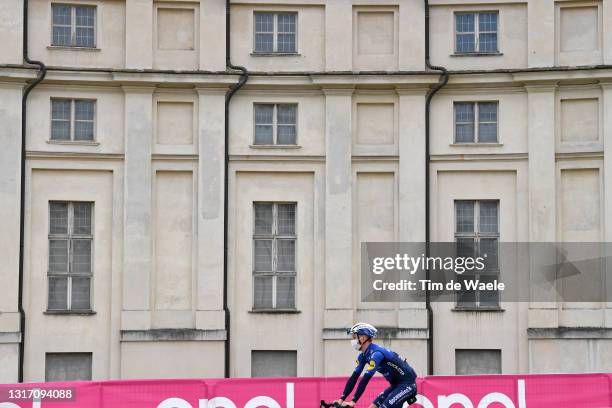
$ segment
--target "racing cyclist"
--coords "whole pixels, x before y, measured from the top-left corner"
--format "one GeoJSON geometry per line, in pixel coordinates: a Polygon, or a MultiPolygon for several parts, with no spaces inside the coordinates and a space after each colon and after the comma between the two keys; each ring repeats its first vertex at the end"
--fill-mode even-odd
{"type": "Polygon", "coordinates": [[[356,361],[357,365],[347,383],[341,396],[335,403],[343,406],[352,408],[362,395],[375,372],[379,371],[390,384],[372,403],[368,408],[401,408],[405,401],[410,405],[416,402],[416,379],[417,375],[412,367],[396,353],[371,341],[377,334],[377,329],[372,325],[365,323],[356,323],[348,332],[352,337],[351,343],[354,349],[361,351],[356,361]],[[355,392],[351,401],[346,401],[358,380],[365,366],[366,370],[355,392]]]}

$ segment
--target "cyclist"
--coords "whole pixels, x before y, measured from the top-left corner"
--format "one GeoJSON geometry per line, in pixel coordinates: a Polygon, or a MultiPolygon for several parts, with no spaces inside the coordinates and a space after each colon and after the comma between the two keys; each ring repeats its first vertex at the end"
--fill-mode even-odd
{"type": "Polygon", "coordinates": [[[341,396],[335,403],[348,407],[353,407],[365,390],[368,383],[376,371],[380,372],[390,384],[372,403],[368,408],[401,408],[404,402],[408,402],[409,405],[416,402],[416,379],[417,375],[412,367],[396,353],[371,341],[377,334],[377,329],[372,325],[365,323],[357,323],[347,331],[352,337],[351,343],[354,349],[360,351],[356,363],[357,365],[347,383],[341,396]],[[350,402],[346,400],[357,382],[365,366],[366,370],[350,402]]]}

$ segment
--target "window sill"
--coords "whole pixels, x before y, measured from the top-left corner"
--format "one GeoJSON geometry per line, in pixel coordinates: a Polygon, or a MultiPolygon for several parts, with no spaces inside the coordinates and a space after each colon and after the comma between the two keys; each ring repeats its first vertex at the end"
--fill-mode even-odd
{"type": "Polygon", "coordinates": [[[68,145],[72,145],[93,146],[98,146],[100,143],[96,141],[75,141],[69,140],[71,141],[65,140],[48,140],[45,142],[49,144],[68,145]]]}
{"type": "Polygon", "coordinates": [[[467,52],[463,53],[459,52],[455,52],[455,53],[449,55],[452,57],[480,57],[499,56],[503,56],[504,54],[500,52],[467,52]]]}
{"type": "Polygon", "coordinates": [[[259,144],[257,145],[249,145],[250,148],[255,149],[299,149],[303,146],[297,145],[282,145],[278,144],[274,145],[263,144],[259,144]]]}
{"type": "Polygon", "coordinates": [[[451,310],[454,312],[505,312],[505,310],[498,306],[497,307],[493,306],[486,307],[468,306],[463,307],[461,306],[456,306],[451,310]]]}
{"type": "Polygon", "coordinates": [[[449,144],[449,146],[454,147],[463,147],[467,146],[472,147],[502,147],[504,143],[485,143],[471,142],[469,143],[453,143],[449,144]]]}
{"type": "Polygon", "coordinates": [[[284,57],[301,56],[301,54],[296,52],[291,53],[285,52],[253,52],[249,54],[254,57],[284,57]]]}
{"type": "Polygon", "coordinates": [[[100,48],[92,47],[87,47],[69,46],[65,46],[51,45],[46,47],[48,48],[46,49],[53,50],[66,50],[79,51],[96,52],[100,52],[101,50],[100,48]]]}
{"type": "Polygon", "coordinates": [[[70,315],[85,316],[94,315],[98,313],[92,310],[47,310],[43,312],[43,314],[48,315],[70,315]]]}
{"type": "Polygon", "coordinates": [[[301,312],[300,310],[294,309],[253,309],[248,311],[248,313],[259,314],[300,314],[301,312]]]}

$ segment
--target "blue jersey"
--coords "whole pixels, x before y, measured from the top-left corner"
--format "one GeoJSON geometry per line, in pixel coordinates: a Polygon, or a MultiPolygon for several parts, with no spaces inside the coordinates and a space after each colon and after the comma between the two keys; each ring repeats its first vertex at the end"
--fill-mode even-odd
{"type": "Polygon", "coordinates": [[[357,401],[363,392],[369,380],[376,372],[380,372],[389,383],[393,385],[402,383],[415,384],[417,375],[413,368],[403,359],[396,353],[388,349],[377,344],[371,343],[365,351],[359,354],[356,363],[357,365],[345,388],[342,399],[345,399],[352,390],[364,368],[366,369],[364,376],[357,389],[352,401],[357,401]]]}

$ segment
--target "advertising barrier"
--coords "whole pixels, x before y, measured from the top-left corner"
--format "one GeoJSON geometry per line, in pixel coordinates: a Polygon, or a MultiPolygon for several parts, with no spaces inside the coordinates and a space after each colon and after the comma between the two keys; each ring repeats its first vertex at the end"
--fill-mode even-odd
{"type": "MultiPolygon", "coordinates": [[[[148,380],[84,382],[8,384],[0,385],[0,408],[176,408],[318,408],[321,400],[331,401],[337,398],[342,391],[346,378],[310,378],[222,379],[148,380]]],[[[435,376],[418,378],[418,402],[410,407],[422,408],[612,408],[612,374],[571,374],[567,375],[495,375],[473,376],[435,376]]],[[[388,385],[382,377],[374,377],[357,405],[366,408],[375,396],[388,385]]]]}

